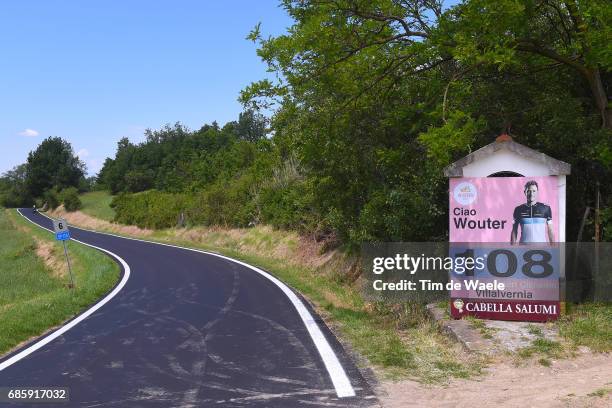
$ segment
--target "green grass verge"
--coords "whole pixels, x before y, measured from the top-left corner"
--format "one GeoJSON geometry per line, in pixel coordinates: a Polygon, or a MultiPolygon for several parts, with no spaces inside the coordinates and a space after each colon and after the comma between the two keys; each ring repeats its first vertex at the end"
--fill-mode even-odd
{"type": "MultiPolygon", "coordinates": [[[[528,358],[534,355],[543,355],[547,357],[553,357],[557,358],[563,355],[564,350],[561,343],[551,340],[543,338],[536,338],[530,346],[522,348],[518,351],[518,355],[524,358],[528,358]]],[[[542,361],[539,362],[542,364],[542,361]]]]}
{"type": "Polygon", "coordinates": [[[587,346],[592,350],[598,352],[608,352],[612,351],[612,305],[608,304],[591,304],[573,305],[571,313],[563,317],[559,322],[559,332],[561,336],[571,341],[576,345],[581,346],[587,346]]]}
{"type": "Polygon", "coordinates": [[[67,287],[68,277],[55,276],[36,254],[37,242],[33,237],[52,243],[54,256],[63,257],[63,250],[51,234],[31,224],[14,210],[0,210],[0,233],[4,238],[0,242],[0,328],[0,356],[23,342],[69,319],[96,301],[111,289],[119,278],[119,267],[107,256],[95,250],[73,242],[68,243],[69,252],[73,262],[76,287],[73,291],[67,287]]]}
{"type": "Polygon", "coordinates": [[[82,203],[81,211],[94,217],[108,221],[112,221],[115,216],[115,211],[109,206],[114,197],[108,191],[95,191],[83,194],[79,197],[82,203]]]}
{"type": "Polygon", "coordinates": [[[477,319],[471,316],[466,316],[468,317],[463,318],[470,323],[470,327],[474,329],[479,331],[483,338],[488,339],[493,339],[493,334],[498,330],[487,326],[484,320],[477,319]]]}

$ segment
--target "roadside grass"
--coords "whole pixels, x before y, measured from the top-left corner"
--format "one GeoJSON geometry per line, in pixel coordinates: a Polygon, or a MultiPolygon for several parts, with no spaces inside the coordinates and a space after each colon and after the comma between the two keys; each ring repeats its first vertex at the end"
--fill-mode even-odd
{"type": "Polygon", "coordinates": [[[564,349],[561,343],[551,340],[543,338],[538,338],[533,340],[531,345],[527,347],[522,348],[518,351],[518,355],[523,358],[528,358],[534,355],[542,355],[548,357],[557,358],[562,356],[564,352],[564,349]]]}
{"type": "MultiPolygon", "coordinates": [[[[337,270],[347,266],[335,258],[328,261],[323,269],[312,259],[322,256],[316,253],[309,257],[295,250],[299,245],[299,236],[294,232],[279,231],[263,226],[242,230],[233,230],[194,228],[147,231],[146,235],[136,229],[128,233],[120,225],[99,223],[89,220],[99,230],[121,235],[215,252],[243,261],[266,270],[299,292],[311,302],[326,322],[339,336],[340,341],[351,350],[366,358],[380,377],[391,379],[411,378],[426,383],[443,383],[452,378],[466,378],[479,375],[487,362],[481,356],[465,353],[458,344],[442,333],[438,326],[427,317],[424,308],[420,306],[372,304],[365,301],[358,284],[352,285],[347,284],[337,277],[337,270]]],[[[66,214],[68,220],[76,215],[66,214]]],[[[366,361],[360,361],[361,366],[366,366],[366,361]]]]}
{"type": "Polygon", "coordinates": [[[114,197],[107,191],[94,191],[80,195],[79,197],[82,203],[81,211],[94,217],[108,221],[112,221],[115,216],[115,210],[109,206],[114,197]]]}
{"type": "Polygon", "coordinates": [[[528,332],[533,335],[539,337],[543,337],[544,335],[542,330],[540,327],[533,325],[535,324],[531,324],[529,325],[528,326],[528,332]]]}
{"type": "Polygon", "coordinates": [[[486,339],[493,339],[493,335],[496,331],[496,329],[487,326],[484,320],[478,319],[472,316],[468,316],[463,319],[469,321],[470,325],[473,329],[478,330],[482,337],[486,339]]]}
{"type": "Polygon", "coordinates": [[[67,287],[68,281],[67,273],[63,275],[54,274],[36,253],[37,241],[53,243],[51,257],[63,257],[63,248],[54,241],[53,235],[31,224],[14,210],[0,210],[0,233],[4,238],[0,242],[0,328],[0,355],[3,355],[22,343],[73,317],[86,307],[99,299],[113,287],[119,276],[119,267],[105,255],[95,250],[73,242],[67,243],[73,266],[76,287],[73,291],[67,287]]]}
{"type": "Polygon", "coordinates": [[[561,336],[569,340],[576,346],[588,346],[592,351],[599,352],[608,352],[612,351],[612,304],[590,303],[573,306],[571,312],[567,315],[562,317],[559,322],[559,332],[561,336]]]}
{"type": "Polygon", "coordinates": [[[528,325],[528,332],[532,335],[536,337],[529,346],[521,348],[516,352],[516,356],[523,359],[529,359],[533,357],[536,357],[539,364],[545,367],[550,367],[552,364],[551,358],[557,359],[572,356],[575,346],[572,344],[561,340],[561,342],[545,338],[542,328],[532,324],[528,325]]]}
{"type": "Polygon", "coordinates": [[[573,306],[567,308],[567,314],[563,315],[558,321],[553,323],[558,329],[560,341],[546,339],[541,327],[534,325],[528,325],[528,332],[536,337],[529,346],[517,350],[516,356],[523,359],[535,357],[540,365],[548,367],[552,365],[551,358],[562,358],[574,356],[576,348],[580,346],[587,346],[591,351],[606,353],[612,351],[612,305],[600,303],[587,303],[573,306]]]}
{"type": "Polygon", "coordinates": [[[550,367],[552,364],[551,360],[550,360],[547,358],[546,358],[543,357],[538,360],[539,364],[546,367],[550,367]]]}

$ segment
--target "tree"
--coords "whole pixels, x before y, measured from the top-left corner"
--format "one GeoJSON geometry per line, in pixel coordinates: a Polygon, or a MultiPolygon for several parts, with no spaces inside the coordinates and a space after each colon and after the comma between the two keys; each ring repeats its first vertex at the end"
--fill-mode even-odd
{"type": "Polygon", "coordinates": [[[501,70],[512,66],[527,70],[570,68],[582,81],[592,104],[592,109],[601,119],[602,127],[612,129],[612,109],[609,104],[612,75],[612,9],[609,0],[466,0],[455,6],[445,8],[442,0],[333,0],[299,1],[286,0],[282,3],[296,22],[294,34],[264,40],[260,37],[259,26],[250,34],[249,39],[260,41],[259,55],[275,70],[281,71],[285,80],[277,84],[264,80],[249,86],[242,95],[242,101],[254,101],[254,96],[265,99],[283,97],[290,92],[303,94],[312,84],[325,78],[327,72],[338,72],[338,65],[346,65],[365,56],[382,55],[379,65],[374,60],[368,64],[372,68],[363,81],[357,93],[365,93],[385,78],[397,76],[418,78],[419,74],[444,65],[449,80],[454,80],[481,65],[493,66],[501,70]]]}
{"type": "MultiPolygon", "coordinates": [[[[414,14],[409,27],[403,27],[396,17],[387,21],[376,14],[383,12],[394,17],[402,8],[392,1],[359,2],[339,1],[287,1],[283,4],[295,21],[288,35],[263,40],[255,29],[251,37],[261,43],[258,53],[280,80],[275,83],[265,80],[247,87],[241,95],[242,102],[251,107],[278,107],[272,122],[274,139],[284,155],[294,154],[303,165],[314,194],[314,212],[323,215],[322,228],[330,228],[339,233],[342,239],[355,242],[366,240],[421,240],[440,235],[444,227],[441,175],[434,162],[422,160],[426,153],[417,136],[437,121],[435,114],[444,86],[442,76],[451,59],[449,55],[439,55],[438,50],[425,40],[430,28],[414,14]],[[425,220],[416,228],[398,227],[412,225],[414,219],[425,220]]],[[[467,113],[465,123],[474,120],[467,113]]],[[[463,143],[460,149],[468,150],[463,143]]]]}
{"type": "MultiPolygon", "coordinates": [[[[112,194],[116,194],[121,191],[125,191],[125,184],[124,180],[126,175],[132,166],[132,160],[135,148],[136,147],[125,137],[118,141],[117,146],[117,151],[114,159],[107,158],[99,174],[100,182],[106,186],[110,190],[112,194]]],[[[156,143],[155,141],[151,141],[151,143],[156,143]]]]}
{"type": "Polygon", "coordinates": [[[511,0],[466,0],[450,8],[436,0],[333,0],[299,1],[284,0],[283,5],[295,22],[285,35],[263,39],[257,26],[248,38],[259,43],[258,54],[276,74],[277,81],[263,80],[244,88],[240,99],[247,107],[276,109],[272,122],[275,142],[283,152],[295,152],[315,187],[315,202],[337,230],[350,239],[416,239],[444,236],[446,211],[442,167],[477,147],[488,143],[503,130],[510,129],[519,141],[573,164],[570,188],[575,188],[567,211],[579,213],[592,197],[591,180],[605,180],[611,175],[610,156],[612,145],[607,97],[600,92],[609,93],[611,63],[610,23],[611,7],[609,1],[511,0]],[[417,223],[420,228],[400,228],[417,223]]]}
{"type": "Polygon", "coordinates": [[[600,117],[603,128],[612,129],[612,109],[609,103],[612,82],[612,4],[607,0],[496,0],[471,0],[465,2],[446,16],[442,31],[450,40],[441,42],[440,46],[448,50],[457,60],[469,65],[484,63],[503,68],[511,66],[522,66],[528,69],[558,69],[568,67],[581,79],[592,101],[593,109],[600,117]]]}
{"type": "Polygon", "coordinates": [[[239,114],[239,119],[235,129],[234,129],[240,139],[252,142],[265,138],[266,132],[266,124],[267,122],[265,117],[259,113],[256,113],[253,109],[249,109],[239,114]]]}
{"type": "Polygon", "coordinates": [[[27,161],[26,184],[30,194],[34,197],[40,197],[45,191],[55,187],[61,189],[69,187],[78,187],[80,181],[84,176],[86,170],[85,166],[74,153],[70,143],[58,137],[49,137],[40,144],[35,151],[29,153],[27,161]]]}
{"type": "Polygon", "coordinates": [[[32,201],[32,198],[27,188],[26,183],[27,167],[25,164],[21,164],[4,174],[0,179],[0,205],[7,207],[17,207],[30,205],[32,201]]]}

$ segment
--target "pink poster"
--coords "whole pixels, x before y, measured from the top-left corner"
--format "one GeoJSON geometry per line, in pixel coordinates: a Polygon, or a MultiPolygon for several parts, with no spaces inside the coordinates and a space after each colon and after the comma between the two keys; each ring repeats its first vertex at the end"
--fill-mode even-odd
{"type": "Polygon", "coordinates": [[[542,177],[498,177],[450,178],[450,209],[449,214],[450,242],[479,242],[524,244],[540,242],[558,242],[559,225],[557,177],[553,176],[542,177]]]}

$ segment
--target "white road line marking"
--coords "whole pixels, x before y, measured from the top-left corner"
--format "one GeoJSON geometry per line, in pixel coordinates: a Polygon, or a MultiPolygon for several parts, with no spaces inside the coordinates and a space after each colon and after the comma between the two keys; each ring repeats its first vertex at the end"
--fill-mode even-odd
{"type": "MultiPolygon", "coordinates": [[[[137,241],[182,249],[214,256],[234,262],[246,267],[258,273],[271,281],[285,293],[297,311],[316,347],[321,357],[330,377],[339,398],[356,396],[356,394],[346,373],[337,356],[328,342],[317,323],[303,303],[289,287],[275,277],[264,271],[256,267],[235,259],[219,254],[192,248],[129,237],[72,226],[70,227],[99,234],[112,236],[129,240],[137,241]]],[[[50,219],[46,214],[40,214],[50,219]]]]}
{"type": "MultiPolygon", "coordinates": [[[[110,255],[119,261],[123,267],[124,271],[123,278],[119,283],[110,293],[97,303],[65,325],[61,327],[41,340],[28,347],[0,364],[0,371],[3,370],[51,342],[84,320],[100,308],[118,294],[127,282],[130,276],[130,267],[122,258],[110,251],[73,239],[71,239],[81,244],[94,248],[110,255]]],[[[37,224],[23,215],[18,208],[18,213],[33,224],[41,228],[51,232],[51,230],[37,224]]]]}

